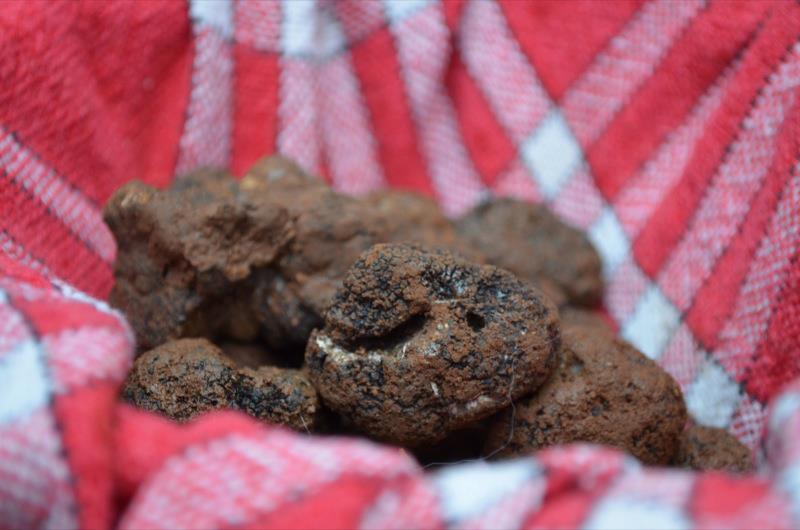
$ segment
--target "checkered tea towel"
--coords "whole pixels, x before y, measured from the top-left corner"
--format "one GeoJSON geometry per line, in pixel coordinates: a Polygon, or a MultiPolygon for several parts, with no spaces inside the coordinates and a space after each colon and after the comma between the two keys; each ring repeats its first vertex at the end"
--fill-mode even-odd
{"type": "Polygon", "coordinates": [[[7,0],[0,10],[0,528],[534,528],[538,527],[645,528],[800,527],[800,385],[791,383],[800,373],[800,4],[794,1],[640,1],[220,0],[113,2],[7,0]],[[613,450],[581,445],[542,450],[535,457],[492,464],[478,462],[425,472],[404,452],[356,439],[307,437],[224,411],[181,426],[118,404],[116,395],[131,361],[132,335],[123,318],[104,303],[112,284],[115,243],[100,214],[111,192],[131,177],[166,186],[173,176],[202,165],[226,166],[239,175],[260,156],[280,150],[346,193],[360,194],[384,186],[413,188],[436,197],[449,214],[458,215],[491,193],[542,201],[566,221],[587,231],[603,257],[608,287],[604,303],[625,337],[669,371],[683,387],[690,412],[699,423],[727,428],[759,455],[759,474],[744,477],[647,468],[613,450]]]}

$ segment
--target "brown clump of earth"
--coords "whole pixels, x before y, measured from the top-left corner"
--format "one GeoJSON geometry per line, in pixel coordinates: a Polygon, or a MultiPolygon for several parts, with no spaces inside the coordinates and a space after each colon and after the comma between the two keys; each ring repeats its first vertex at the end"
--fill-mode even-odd
{"type": "Polygon", "coordinates": [[[673,460],[674,465],[700,471],[711,470],[725,471],[735,473],[744,473],[752,471],[753,464],[751,451],[733,436],[723,429],[703,426],[693,425],[684,431],[681,438],[679,448],[673,460]]]}
{"type": "Polygon", "coordinates": [[[555,373],[542,388],[528,397],[517,401],[513,411],[509,409],[500,414],[491,428],[484,453],[505,456],[521,454],[553,445],[575,442],[589,442],[613,446],[625,450],[647,464],[668,464],[677,450],[680,436],[687,419],[685,406],[679,386],[666,372],[626,342],[582,326],[572,327],[567,326],[562,329],[562,345],[560,363],[555,373]]]}
{"type": "Polygon", "coordinates": [[[256,314],[265,331],[267,342],[275,348],[296,348],[302,351],[312,329],[321,326],[324,313],[347,270],[364,250],[388,239],[387,221],[366,204],[356,199],[339,194],[320,181],[309,176],[295,167],[285,167],[268,160],[259,164],[244,177],[241,186],[286,206],[294,235],[276,263],[276,272],[264,275],[257,285],[254,295],[256,314]]]}
{"type": "Polygon", "coordinates": [[[407,191],[395,190],[385,190],[370,194],[363,200],[388,221],[388,242],[413,244],[432,250],[448,250],[476,263],[485,263],[485,258],[478,249],[458,234],[453,223],[442,213],[435,201],[422,195],[407,191]]]}
{"type": "Polygon", "coordinates": [[[596,312],[589,310],[602,296],[600,259],[586,237],[541,207],[509,199],[489,200],[453,224],[429,198],[401,191],[375,192],[362,200],[342,195],[286,158],[275,156],[260,160],[239,183],[224,171],[200,170],[178,179],[168,190],[158,190],[137,182],[128,183],[111,198],[104,214],[119,247],[111,304],[125,312],[136,334],[140,352],[123,390],[125,400],[183,422],[209,410],[229,408],[301,431],[363,435],[408,447],[424,464],[523,454],[556,444],[580,441],[607,444],[627,451],[645,463],[705,469],[750,470],[751,453],[724,431],[697,427],[682,431],[687,416],[680,390],[670,376],[628,344],[615,338],[614,329],[596,312]]]}
{"type": "Polygon", "coordinates": [[[568,303],[584,306],[595,306],[601,299],[603,288],[599,255],[584,234],[562,222],[544,207],[517,200],[504,198],[486,201],[457,221],[459,233],[482,252],[490,263],[508,270],[523,279],[538,285],[543,284],[542,289],[557,296],[561,292],[568,303]]]}
{"type": "Polygon", "coordinates": [[[270,199],[254,200],[239,189],[238,184],[224,173],[216,171],[198,171],[181,179],[168,190],[161,191],[137,181],[130,182],[115,193],[106,205],[104,216],[118,243],[118,256],[115,266],[115,285],[110,296],[110,303],[125,313],[134,330],[140,351],[152,348],[172,339],[188,336],[211,336],[224,333],[249,341],[257,331],[247,300],[252,277],[260,270],[271,267],[293,236],[287,210],[270,199]]]}
{"type": "Polygon", "coordinates": [[[153,411],[182,422],[190,420],[203,413],[220,409],[240,410],[258,419],[287,426],[300,431],[316,430],[320,411],[317,394],[305,373],[296,370],[265,366],[256,369],[239,367],[218,348],[205,339],[181,339],[168,342],[139,356],[135,361],[122,392],[123,399],[143,409],[153,411]]]}
{"type": "Polygon", "coordinates": [[[452,431],[493,414],[543,383],[554,367],[560,341],[556,308],[540,293],[501,269],[474,264],[445,251],[433,252],[402,244],[375,245],[351,267],[327,314],[324,328],[313,333],[306,349],[306,362],[311,378],[327,405],[362,431],[378,439],[408,446],[437,442],[452,431]]]}
{"type": "Polygon", "coordinates": [[[578,307],[566,306],[559,309],[562,327],[587,327],[597,332],[614,337],[615,333],[610,324],[597,312],[578,307]]]}

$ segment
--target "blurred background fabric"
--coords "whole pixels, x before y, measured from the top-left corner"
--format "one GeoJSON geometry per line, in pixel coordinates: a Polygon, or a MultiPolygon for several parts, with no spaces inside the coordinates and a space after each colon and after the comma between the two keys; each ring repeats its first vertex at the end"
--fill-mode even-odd
{"type": "Polygon", "coordinates": [[[500,527],[800,527],[800,386],[791,383],[800,373],[800,4],[792,1],[439,1],[420,0],[154,1],[143,2],[4,2],[0,12],[0,527],[98,528],[201,527],[495,528],[500,527]],[[527,459],[491,464],[477,462],[425,474],[405,452],[356,440],[306,438],[226,411],[182,427],[116,403],[117,389],[131,363],[133,337],[123,318],[104,303],[113,282],[114,241],[101,216],[103,203],[116,188],[133,177],[164,187],[175,175],[206,165],[225,166],[239,176],[262,155],[278,150],[346,192],[356,195],[387,186],[414,189],[435,197],[449,215],[459,215],[492,193],[543,202],[565,220],[587,232],[604,259],[606,309],[626,338],[670,372],[682,386],[690,413],[701,424],[727,428],[758,454],[760,475],[745,478],[646,468],[614,451],[581,445],[547,450],[527,459]]]}

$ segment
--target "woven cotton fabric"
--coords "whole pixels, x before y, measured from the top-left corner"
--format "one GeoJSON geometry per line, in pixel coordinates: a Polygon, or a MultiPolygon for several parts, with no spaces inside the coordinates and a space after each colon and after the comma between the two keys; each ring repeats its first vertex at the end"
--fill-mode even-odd
{"type": "Polygon", "coordinates": [[[299,528],[800,527],[800,383],[800,294],[800,3],[789,1],[584,1],[356,0],[75,2],[56,1],[0,3],[0,528],[294,527],[299,528]],[[226,411],[182,427],[116,403],[117,390],[132,362],[133,337],[123,317],[104,303],[113,282],[114,240],[101,218],[102,204],[117,187],[134,177],[162,187],[181,173],[206,165],[227,167],[240,176],[262,154],[281,151],[344,192],[358,195],[384,187],[411,188],[435,197],[449,215],[458,215],[492,194],[543,202],[567,222],[587,231],[604,260],[606,309],[624,337],[668,370],[682,386],[690,413],[698,422],[728,429],[759,455],[759,475],[745,477],[645,468],[615,451],[582,445],[547,450],[527,459],[491,464],[476,462],[441,470],[422,470],[405,452],[355,439],[306,437],[226,411]]]}

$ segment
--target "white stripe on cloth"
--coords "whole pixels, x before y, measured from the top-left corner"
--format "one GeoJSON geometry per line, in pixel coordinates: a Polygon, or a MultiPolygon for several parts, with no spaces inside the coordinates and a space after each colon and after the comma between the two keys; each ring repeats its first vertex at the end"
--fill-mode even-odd
{"type": "Polygon", "coordinates": [[[464,145],[457,122],[454,108],[441,83],[449,64],[450,44],[450,35],[445,23],[441,6],[435,4],[417,11],[398,22],[391,24],[390,29],[394,36],[404,81],[421,146],[435,188],[444,212],[449,215],[461,214],[479,202],[485,195],[486,191],[464,145]]]}

